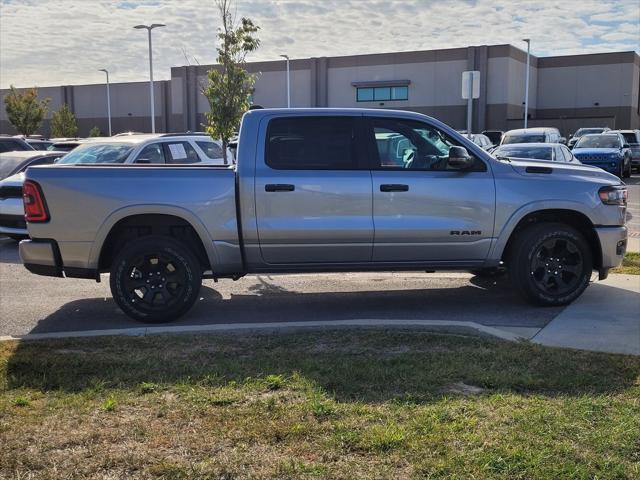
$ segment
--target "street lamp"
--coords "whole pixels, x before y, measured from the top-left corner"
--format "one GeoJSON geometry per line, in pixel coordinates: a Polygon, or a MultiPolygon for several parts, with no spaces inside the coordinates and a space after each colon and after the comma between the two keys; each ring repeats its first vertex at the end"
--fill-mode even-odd
{"type": "Polygon", "coordinates": [[[527,43],[527,55],[526,68],[525,91],[525,97],[524,118],[524,127],[526,130],[528,123],[528,113],[529,91],[529,80],[530,58],[530,39],[523,39],[523,41],[527,43]]]}
{"type": "Polygon", "coordinates": [[[105,72],[106,76],[106,82],[107,102],[108,124],[109,137],[110,136],[112,136],[111,110],[110,105],[110,92],[109,73],[107,69],[99,69],[99,71],[105,72]]]}
{"type": "Polygon", "coordinates": [[[152,133],[155,133],[155,113],[154,96],[153,73],[152,47],[151,30],[155,28],[167,26],[164,24],[155,24],[155,23],[148,26],[146,25],[137,25],[132,28],[139,29],[146,29],[148,33],[149,58],[150,72],[150,91],[151,113],[151,125],[152,133]]]}
{"type": "Polygon", "coordinates": [[[290,60],[288,55],[281,55],[279,56],[286,59],[286,65],[287,85],[287,108],[291,108],[290,86],[290,60]]]}

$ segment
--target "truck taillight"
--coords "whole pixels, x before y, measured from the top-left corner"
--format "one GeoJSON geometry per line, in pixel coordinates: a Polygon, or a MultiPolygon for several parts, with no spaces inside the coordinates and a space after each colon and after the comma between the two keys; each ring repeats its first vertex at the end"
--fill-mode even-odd
{"type": "Polygon", "coordinates": [[[26,222],[45,222],[49,220],[49,214],[46,205],[45,200],[39,185],[35,182],[30,180],[25,180],[23,187],[23,199],[26,222]]]}

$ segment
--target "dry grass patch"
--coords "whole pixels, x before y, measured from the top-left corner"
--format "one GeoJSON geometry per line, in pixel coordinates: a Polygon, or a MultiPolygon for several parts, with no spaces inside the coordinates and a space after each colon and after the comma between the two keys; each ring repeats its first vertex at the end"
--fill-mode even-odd
{"type": "Polygon", "coordinates": [[[570,478],[629,479],[640,477],[640,358],[554,349],[527,344],[416,331],[339,330],[283,334],[81,339],[0,344],[0,478],[161,479],[308,479],[441,478],[524,479],[570,478]]]}

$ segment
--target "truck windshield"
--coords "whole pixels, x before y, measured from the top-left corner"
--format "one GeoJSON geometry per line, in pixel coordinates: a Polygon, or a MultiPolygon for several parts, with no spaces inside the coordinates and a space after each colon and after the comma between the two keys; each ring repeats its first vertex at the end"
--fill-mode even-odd
{"type": "Polygon", "coordinates": [[[94,143],[90,144],[81,145],[60,159],[57,164],[86,164],[109,163],[123,163],[135,146],[130,143],[94,143]]]}
{"type": "Polygon", "coordinates": [[[512,147],[508,146],[501,146],[493,152],[494,156],[535,159],[546,160],[552,160],[551,148],[547,147],[537,147],[515,146],[512,147]]]}
{"type": "Polygon", "coordinates": [[[545,136],[543,135],[517,134],[511,134],[504,137],[502,141],[503,144],[524,143],[545,143],[545,136]]]}
{"type": "Polygon", "coordinates": [[[588,135],[581,138],[577,143],[575,148],[620,148],[620,141],[618,135],[588,135]]]}

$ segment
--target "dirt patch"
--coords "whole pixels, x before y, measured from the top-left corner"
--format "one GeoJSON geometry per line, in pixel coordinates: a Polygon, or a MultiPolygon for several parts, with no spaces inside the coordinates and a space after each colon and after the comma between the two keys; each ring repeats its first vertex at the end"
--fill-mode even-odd
{"type": "Polygon", "coordinates": [[[466,384],[462,382],[457,382],[446,386],[443,390],[443,392],[457,394],[467,396],[479,395],[487,391],[486,389],[479,387],[471,385],[466,384]]]}

